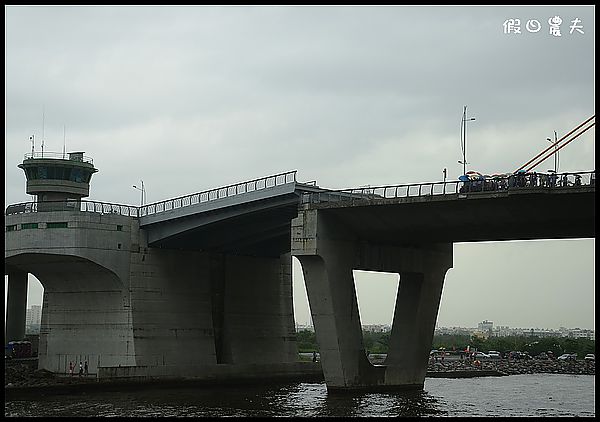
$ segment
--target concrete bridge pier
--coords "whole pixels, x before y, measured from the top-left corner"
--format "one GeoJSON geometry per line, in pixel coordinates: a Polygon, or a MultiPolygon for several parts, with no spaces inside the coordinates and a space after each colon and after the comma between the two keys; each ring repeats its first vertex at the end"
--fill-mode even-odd
{"type": "Polygon", "coordinates": [[[425,272],[401,272],[398,288],[388,354],[384,364],[386,366],[385,385],[402,385],[422,388],[426,373],[442,291],[445,274],[448,268],[442,261],[436,264],[431,263],[425,272]]]}
{"type": "Polygon", "coordinates": [[[350,226],[343,223],[325,210],[304,209],[292,223],[292,252],[301,262],[325,379],[328,390],[388,390],[423,387],[442,290],[445,273],[452,265],[452,244],[395,245],[378,241],[376,237],[367,240],[358,238],[350,226]],[[353,276],[353,269],[375,271],[396,272],[401,275],[396,302],[388,355],[384,365],[372,365],[366,356],[353,276]]]}
{"type": "Polygon", "coordinates": [[[12,341],[19,341],[23,340],[25,336],[26,320],[27,293],[28,285],[28,273],[21,271],[11,271],[8,275],[8,288],[7,305],[6,324],[5,343],[12,341]]]}

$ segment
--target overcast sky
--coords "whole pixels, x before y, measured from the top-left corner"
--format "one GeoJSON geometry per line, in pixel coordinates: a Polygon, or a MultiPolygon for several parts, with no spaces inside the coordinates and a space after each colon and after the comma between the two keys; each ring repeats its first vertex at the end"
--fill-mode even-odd
{"type": "MultiPolygon", "coordinates": [[[[460,126],[464,105],[476,120],[468,124],[467,153],[468,169],[488,173],[512,172],[547,147],[556,130],[559,138],[595,113],[595,7],[387,6],[374,7],[110,6],[5,6],[5,205],[32,200],[25,192],[25,176],[17,166],[31,149],[30,135],[35,135],[37,152],[43,136],[47,152],[85,151],[99,170],[92,178],[90,200],[139,205],[140,192],[131,187],[143,179],[149,203],[285,171],[297,169],[299,181],[316,180],[321,187],[336,188],[442,180],[445,167],[451,180],[462,174],[460,126]],[[520,33],[504,33],[506,19],[519,19],[520,33]],[[560,19],[560,37],[550,34],[549,18],[560,19]]],[[[474,327],[485,318],[500,326],[549,328],[568,327],[594,328],[595,240],[579,240],[454,244],[454,267],[447,272],[437,325],[474,327]]],[[[356,272],[356,285],[363,324],[390,323],[399,276],[356,272]]],[[[560,150],[560,171],[590,171],[595,169],[595,128],[560,150]]],[[[300,266],[297,260],[293,265],[296,322],[307,323],[310,317],[300,266]]],[[[30,281],[29,304],[41,304],[41,286],[34,278],[30,281]]],[[[536,169],[542,172],[555,166],[552,157],[536,169]]]]}

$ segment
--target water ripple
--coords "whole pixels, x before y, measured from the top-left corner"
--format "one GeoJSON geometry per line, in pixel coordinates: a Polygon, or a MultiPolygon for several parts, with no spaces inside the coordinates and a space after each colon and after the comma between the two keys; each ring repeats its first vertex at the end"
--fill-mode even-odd
{"type": "Polygon", "coordinates": [[[179,388],[145,389],[137,391],[83,393],[70,395],[41,396],[33,400],[11,400],[5,402],[5,416],[43,416],[170,417],[214,417],[281,416],[304,417],[323,416],[346,417],[369,416],[406,417],[453,416],[574,416],[595,417],[595,375],[536,374],[460,379],[427,378],[423,391],[384,393],[329,394],[324,383],[309,383],[303,382],[277,385],[206,388],[179,388]]]}

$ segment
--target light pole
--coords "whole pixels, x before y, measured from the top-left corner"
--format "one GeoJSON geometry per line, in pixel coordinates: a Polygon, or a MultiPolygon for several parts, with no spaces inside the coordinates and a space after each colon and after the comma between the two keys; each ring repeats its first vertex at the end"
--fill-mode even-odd
{"type": "Polygon", "coordinates": [[[463,112],[463,116],[461,122],[461,144],[463,155],[463,160],[458,162],[459,164],[463,164],[463,174],[466,174],[466,166],[468,163],[466,159],[466,146],[467,122],[476,120],[473,118],[466,118],[467,112],[467,106],[464,106],[463,112]]]}
{"type": "Polygon", "coordinates": [[[557,133],[558,132],[554,131],[554,140],[553,142],[551,138],[546,138],[546,140],[554,144],[554,150],[555,148],[554,157],[554,163],[555,163],[554,167],[554,171],[557,175],[558,172],[559,154],[557,147],[557,133]]]}
{"type": "Polygon", "coordinates": [[[145,194],[145,189],[143,180],[141,180],[141,188],[136,186],[137,185],[133,185],[133,189],[134,188],[141,191],[141,206],[145,205],[144,204],[145,194]]]}
{"type": "Polygon", "coordinates": [[[447,170],[445,167],[443,170],[443,180],[445,183],[447,176],[447,170]]]}

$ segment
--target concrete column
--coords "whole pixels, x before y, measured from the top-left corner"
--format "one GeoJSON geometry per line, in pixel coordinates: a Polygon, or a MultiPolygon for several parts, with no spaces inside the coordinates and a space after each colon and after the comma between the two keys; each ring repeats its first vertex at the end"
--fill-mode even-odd
{"type": "Polygon", "coordinates": [[[328,389],[348,389],[383,383],[383,370],[372,366],[368,360],[363,343],[362,330],[355,290],[352,267],[347,259],[343,264],[340,256],[298,256],[302,266],[310,308],[321,359],[321,364],[328,389]]]}
{"type": "Polygon", "coordinates": [[[391,390],[400,388],[423,387],[426,371],[428,354],[431,345],[445,273],[452,265],[452,244],[425,244],[404,246],[379,243],[377,238],[361,239],[354,235],[353,230],[325,210],[304,210],[292,224],[292,251],[302,265],[311,312],[321,356],[321,363],[328,390],[391,390]],[[368,361],[364,348],[353,275],[354,269],[400,273],[400,282],[396,303],[388,357],[385,365],[375,366],[368,361]]]}
{"type": "Polygon", "coordinates": [[[7,344],[11,341],[19,341],[23,340],[25,336],[26,316],[27,295],[28,283],[28,276],[27,272],[10,272],[8,275],[8,291],[7,304],[6,327],[6,335],[5,339],[7,344]]]}
{"type": "Polygon", "coordinates": [[[401,385],[422,387],[424,383],[427,367],[442,291],[445,274],[448,268],[446,260],[436,263],[430,262],[424,272],[401,272],[388,353],[385,363],[386,367],[385,385],[401,385]]]}
{"type": "MultiPolygon", "coordinates": [[[[328,215],[311,213],[310,215],[299,216],[305,223],[303,228],[308,242],[302,242],[305,247],[302,251],[293,248],[293,253],[301,262],[314,326],[321,358],[321,364],[328,389],[353,389],[371,385],[383,384],[385,369],[373,367],[368,360],[363,344],[361,324],[356,296],[353,274],[353,269],[357,268],[358,249],[359,245],[352,233],[328,215]]],[[[296,228],[293,222],[293,232],[297,233],[296,228]]]]}

